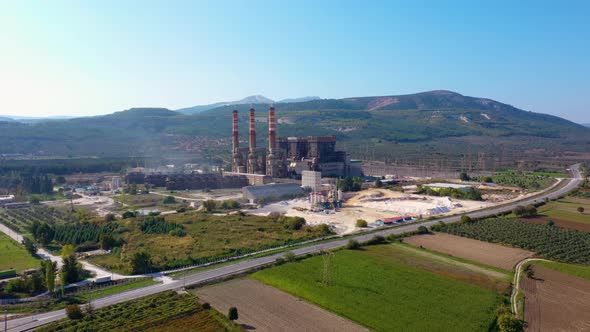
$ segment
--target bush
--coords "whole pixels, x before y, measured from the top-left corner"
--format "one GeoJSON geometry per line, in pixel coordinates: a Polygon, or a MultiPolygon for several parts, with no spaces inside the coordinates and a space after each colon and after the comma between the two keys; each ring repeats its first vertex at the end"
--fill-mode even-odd
{"type": "Polygon", "coordinates": [[[306,223],[305,219],[300,217],[283,217],[285,230],[286,229],[295,230],[300,230],[306,223]]]}
{"type": "Polygon", "coordinates": [[[132,218],[136,216],[136,213],[135,213],[131,211],[125,211],[122,215],[123,219],[125,219],[132,218]]]}
{"type": "Polygon", "coordinates": [[[295,260],[296,258],[295,254],[292,252],[287,252],[286,254],[285,252],[284,258],[287,262],[291,262],[295,260]]]}
{"type": "Polygon", "coordinates": [[[585,208],[583,207],[578,207],[577,210],[579,213],[583,214],[585,210],[585,208]]]}
{"type": "Polygon", "coordinates": [[[366,242],[366,245],[373,245],[382,244],[387,242],[385,238],[384,237],[379,235],[375,235],[375,236],[366,242]]]}
{"type": "Polygon", "coordinates": [[[358,219],[357,221],[356,219],[356,227],[360,228],[364,228],[368,226],[368,225],[367,221],[362,219],[358,219]]]}
{"type": "Polygon", "coordinates": [[[428,229],[424,226],[420,226],[419,228],[418,226],[418,234],[427,234],[429,233],[428,229]]]}
{"type": "Polygon", "coordinates": [[[172,196],[168,196],[164,198],[163,203],[166,204],[172,204],[176,203],[176,201],[175,197],[172,196]]]}
{"type": "Polygon", "coordinates": [[[211,309],[211,305],[207,302],[204,302],[202,305],[202,309],[207,310],[211,309]]]}
{"type": "Polygon", "coordinates": [[[238,311],[236,307],[230,307],[228,313],[228,319],[234,321],[232,320],[237,320],[239,318],[238,311]]]}
{"type": "Polygon", "coordinates": [[[202,203],[203,204],[203,208],[208,212],[212,212],[217,206],[217,202],[214,200],[207,200],[202,203]]]}
{"type": "Polygon", "coordinates": [[[66,311],[67,317],[73,320],[77,320],[83,318],[84,315],[83,314],[80,308],[77,304],[71,304],[66,307],[66,311]]]}
{"type": "Polygon", "coordinates": [[[347,244],[346,247],[346,249],[353,250],[357,250],[361,248],[361,246],[359,242],[353,239],[350,239],[347,244]]]}
{"type": "Polygon", "coordinates": [[[466,215],[463,215],[462,217],[461,215],[460,222],[465,223],[471,223],[473,222],[472,218],[466,215]]]}
{"type": "Polygon", "coordinates": [[[521,321],[509,313],[504,313],[498,317],[498,326],[501,332],[518,332],[523,331],[524,326],[523,325],[522,321],[521,321]]]}

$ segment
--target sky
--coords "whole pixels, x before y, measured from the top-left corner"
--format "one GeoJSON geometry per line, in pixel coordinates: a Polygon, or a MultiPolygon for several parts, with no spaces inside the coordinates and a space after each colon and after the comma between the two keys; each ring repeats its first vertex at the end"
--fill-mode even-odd
{"type": "Polygon", "coordinates": [[[237,100],[250,95],[261,94],[275,100],[312,95],[328,98],[403,94],[442,89],[455,91],[464,95],[491,98],[526,110],[557,115],[576,122],[590,123],[590,36],[590,1],[331,1],[327,0],[305,1],[108,1],[20,1],[0,0],[0,114],[26,116],[81,116],[106,114],[134,107],[163,107],[174,109],[222,101],[237,100]]]}

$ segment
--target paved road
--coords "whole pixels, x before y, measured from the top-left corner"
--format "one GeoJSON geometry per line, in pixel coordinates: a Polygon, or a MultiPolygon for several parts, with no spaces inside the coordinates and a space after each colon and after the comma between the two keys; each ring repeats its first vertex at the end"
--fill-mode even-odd
{"type": "MultiPolygon", "coordinates": [[[[92,304],[94,308],[98,308],[123,302],[168,290],[178,289],[185,285],[193,285],[241,273],[257,267],[272,263],[278,258],[283,257],[284,252],[252,259],[193,274],[185,277],[184,280],[179,280],[163,284],[159,284],[136,289],[94,300],[92,304]]],[[[573,177],[564,181],[559,189],[543,193],[536,197],[530,198],[492,209],[469,213],[470,217],[482,217],[496,214],[511,210],[518,205],[527,205],[542,201],[546,198],[552,199],[563,195],[576,188],[582,181],[578,165],[573,165],[571,169],[573,177]]],[[[66,317],[64,309],[34,316],[11,320],[8,324],[8,331],[14,332],[31,330],[37,327],[66,317]]],[[[376,235],[386,236],[390,234],[397,234],[415,230],[420,226],[428,227],[437,224],[440,220],[446,223],[457,222],[461,216],[452,216],[418,224],[412,224],[369,234],[359,235],[353,238],[359,241],[366,241],[376,235]]],[[[330,242],[316,244],[292,250],[295,255],[302,255],[345,246],[350,239],[343,239],[330,242]]]]}

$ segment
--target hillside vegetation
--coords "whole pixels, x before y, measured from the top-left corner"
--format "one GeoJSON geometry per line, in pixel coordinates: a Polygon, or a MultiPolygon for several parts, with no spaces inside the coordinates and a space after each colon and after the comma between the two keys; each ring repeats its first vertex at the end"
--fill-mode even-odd
{"type": "MultiPolygon", "coordinates": [[[[548,148],[567,143],[569,150],[580,151],[588,147],[590,139],[590,129],[554,116],[528,112],[489,99],[468,97],[450,91],[433,91],[413,95],[312,100],[304,102],[276,104],[279,135],[336,135],[342,147],[357,155],[369,144],[376,157],[395,157],[404,150],[395,144],[422,143],[430,142],[438,144],[452,138],[465,138],[473,141],[475,137],[486,138],[486,144],[496,146],[513,137],[520,137],[514,145],[526,143],[526,148],[548,148]],[[550,140],[551,144],[545,144],[544,139],[550,140]]],[[[5,144],[0,145],[0,153],[28,153],[67,156],[75,155],[104,157],[111,156],[149,156],[170,155],[197,151],[202,155],[215,156],[227,154],[228,139],[231,129],[231,111],[237,108],[240,112],[240,125],[244,138],[247,121],[247,109],[253,105],[258,111],[258,116],[266,116],[267,104],[244,104],[224,106],[190,115],[159,108],[132,109],[104,116],[69,119],[27,124],[12,122],[0,122],[0,138],[5,144]],[[207,139],[222,139],[196,150],[194,146],[207,139]],[[192,150],[185,147],[195,139],[192,150]]],[[[258,131],[263,134],[267,129],[265,123],[257,123],[258,131]]],[[[259,135],[259,139],[263,144],[266,135],[259,135]]],[[[460,148],[469,146],[469,141],[460,148]]]]}

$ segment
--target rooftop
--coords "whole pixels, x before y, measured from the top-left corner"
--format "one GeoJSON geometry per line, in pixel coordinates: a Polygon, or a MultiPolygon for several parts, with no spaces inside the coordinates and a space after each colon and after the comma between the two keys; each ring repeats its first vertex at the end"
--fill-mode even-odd
{"type": "Polygon", "coordinates": [[[471,185],[467,185],[451,183],[432,183],[428,184],[425,184],[424,186],[436,188],[446,188],[463,189],[472,187],[471,185]]]}

